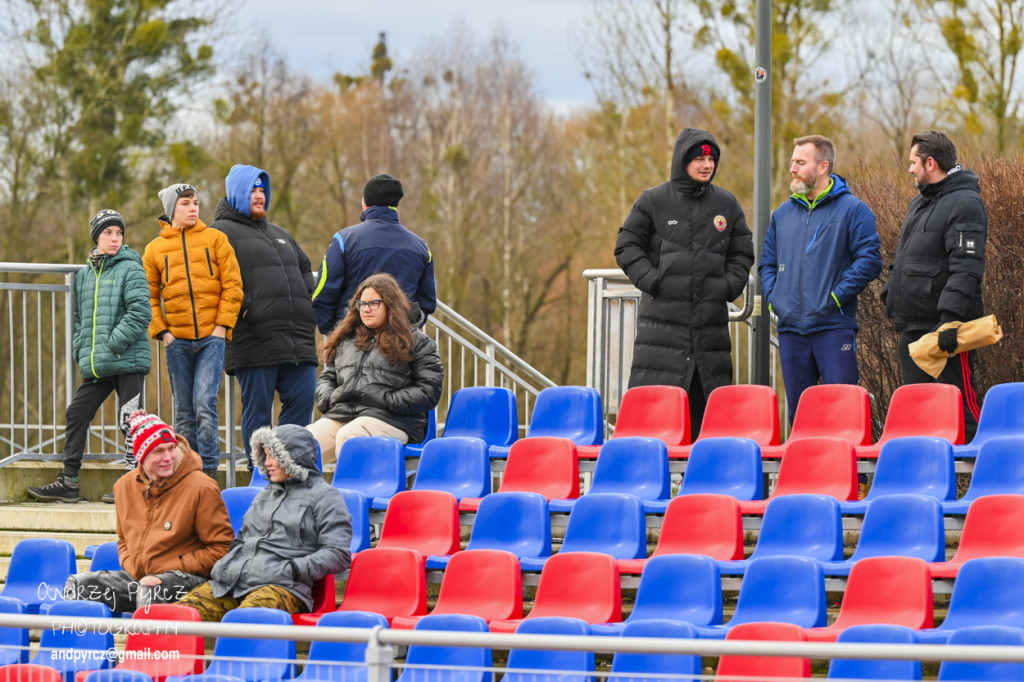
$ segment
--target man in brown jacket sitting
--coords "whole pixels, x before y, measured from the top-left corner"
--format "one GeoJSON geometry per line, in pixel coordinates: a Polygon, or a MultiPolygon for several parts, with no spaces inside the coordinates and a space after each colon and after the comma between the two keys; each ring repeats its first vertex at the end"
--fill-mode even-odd
{"type": "Polygon", "coordinates": [[[113,611],[133,611],[148,604],[177,602],[194,587],[206,581],[215,562],[226,553],[234,537],[227,511],[216,483],[203,473],[200,459],[185,440],[154,415],[138,412],[131,416],[130,427],[137,467],[114,484],[120,571],[98,571],[72,575],[65,586],[65,598],[103,602],[113,611]]]}

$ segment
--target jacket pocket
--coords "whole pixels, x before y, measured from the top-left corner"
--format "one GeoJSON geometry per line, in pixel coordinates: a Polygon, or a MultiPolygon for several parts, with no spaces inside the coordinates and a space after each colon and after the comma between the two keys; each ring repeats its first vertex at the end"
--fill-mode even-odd
{"type": "Polygon", "coordinates": [[[903,267],[900,279],[899,301],[895,304],[904,318],[909,321],[914,320],[929,319],[936,316],[938,304],[938,290],[941,286],[936,281],[940,274],[942,269],[937,263],[907,263],[903,267]]]}

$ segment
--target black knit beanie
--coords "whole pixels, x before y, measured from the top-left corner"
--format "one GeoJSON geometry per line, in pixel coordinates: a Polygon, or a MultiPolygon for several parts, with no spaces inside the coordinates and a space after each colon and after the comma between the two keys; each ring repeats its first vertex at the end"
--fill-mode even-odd
{"type": "Polygon", "coordinates": [[[125,223],[121,214],[113,210],[105,209],[99,211],[90,221],[91,234],[92,240],[96,243],[100,234],[108,227],[112,225],[118,225],[122,230],[122,235],[125,230],[125,223]]]}
{"type": "Polygon", "coordinates": [[[397,206],[404,194],[401,182],[388,174],[380,174],[372,178],[366,183],[363,193],[363,200],[367,206],[397,206]]]}
{"type": "Polygon", "coordinates": [[[685,154],[683,160],[683,165],[686,165],[696,158],[711,155],[717,165],[720,152],[716,145],[708,143],[701,143],[692,146],[685,154]]]}

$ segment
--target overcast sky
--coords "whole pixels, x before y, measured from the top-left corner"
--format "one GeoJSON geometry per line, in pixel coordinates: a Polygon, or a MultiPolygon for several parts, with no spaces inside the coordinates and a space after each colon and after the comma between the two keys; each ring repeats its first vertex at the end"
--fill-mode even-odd
{"type": "Polygon", "coordinates": [[[242,4],[243,16],[254,19],[294,70],[325,80],[336,72],[353,73],[367,68],[372,49],[381,31],[386,32],[389,52],[396,62],[405,59],[432,40],[450,35],[453,27],[462,23],[484,43],[499,27],[519,47],[521,57],[536,72],[539,93],[555,107],[590,104],[594,99],[574,49],[583,42],[583,23],[593,0],[383,0],[354,2],[350,0],[249,0],[242,4]]]}

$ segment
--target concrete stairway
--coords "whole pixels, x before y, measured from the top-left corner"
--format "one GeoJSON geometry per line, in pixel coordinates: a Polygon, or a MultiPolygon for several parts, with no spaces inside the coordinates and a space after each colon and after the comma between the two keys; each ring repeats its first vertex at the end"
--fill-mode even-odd
{"type": "Polygon", "coordinates": [[[86,546],[116,540],[115,506],[98,502],[82,502],[77,504],[47,503],[25,503],[0,505],[0,575],[5,579],[13,547],[20,539],[44,537],[68,540],[74,545],[78,559],[78,572],[87,571],[90,561],[83,556],[86,546]]]}

